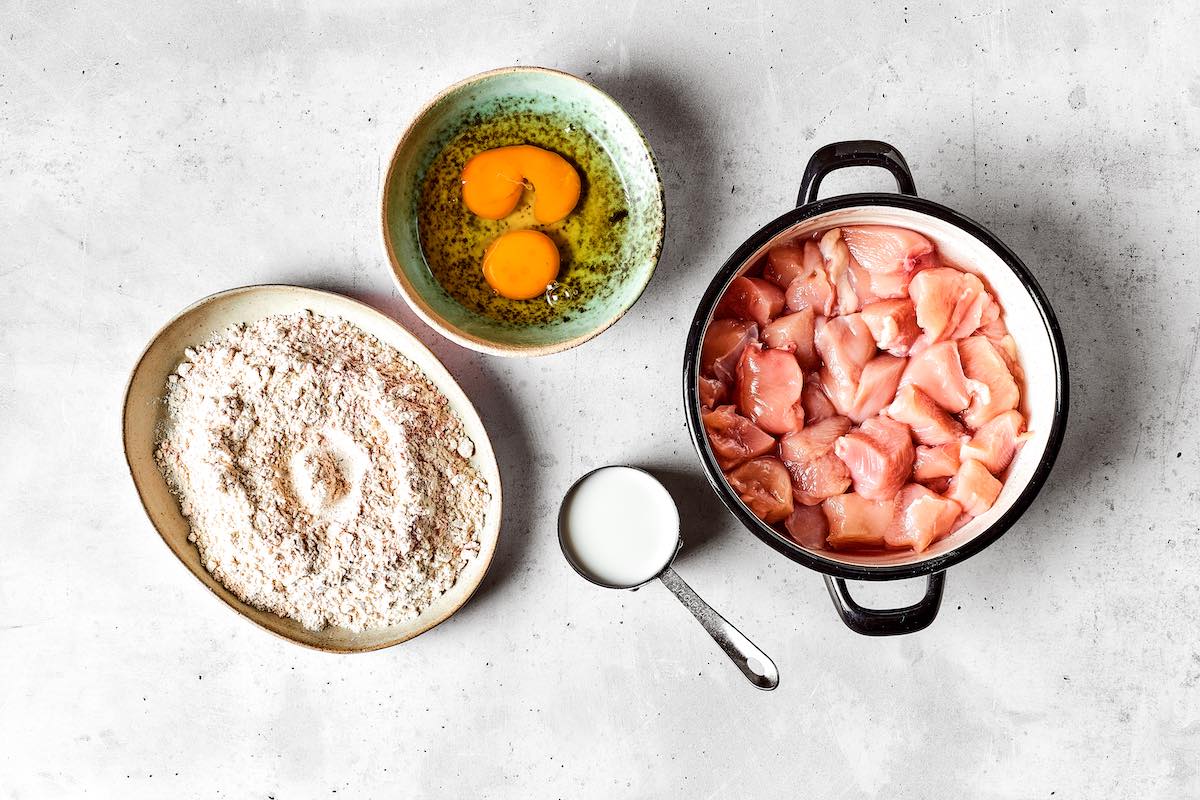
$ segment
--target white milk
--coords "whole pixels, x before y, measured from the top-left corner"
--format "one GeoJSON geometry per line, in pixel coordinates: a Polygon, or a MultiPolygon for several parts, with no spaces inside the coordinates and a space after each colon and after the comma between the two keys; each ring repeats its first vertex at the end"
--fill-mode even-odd
{"type": "Polygon", "coordinates": [[[654,578],[670,561],[675,551],[679,535],[678,511],[669,493],[655,478],[640,470],[622,466],[611,466],[595,471],[580,481],[566,499],[562,515],[562,534],[564,545],[579,568],[601,583],[622,587],[632,587],[654,578]]]}

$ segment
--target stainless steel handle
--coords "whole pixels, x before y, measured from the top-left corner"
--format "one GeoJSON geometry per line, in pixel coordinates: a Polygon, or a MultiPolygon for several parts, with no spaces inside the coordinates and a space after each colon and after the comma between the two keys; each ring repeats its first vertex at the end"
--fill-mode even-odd
{"type": "Polygon", "coordinates": [[[779,680],[778,671],[773,661],[736,628],[698,596],[671,568],[667,567],[659,577],[664,584],[692,614],[751,683],[761,690],[771,690],[777,687],[779,680]]]}

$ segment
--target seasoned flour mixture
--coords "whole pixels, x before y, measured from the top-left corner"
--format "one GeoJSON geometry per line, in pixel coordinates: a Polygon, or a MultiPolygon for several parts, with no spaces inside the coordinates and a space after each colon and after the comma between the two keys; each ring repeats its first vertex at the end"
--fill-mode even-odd
{"type": "Polygon", "coordinates": [[[251,605],[297,620],[311,630],[333,625],[359,630],[411,620],[453,585],[462,568],[477,554],[490,491],[469,460],[475,448],[446,400],[415,365],[391,347],[345,321],[306,313],[276,316],[226,330],[187,355],[169,380],[166,401],[168,421],[156,452],[159,466],[178,497],[206,569],[232,592],[251,605]]]}

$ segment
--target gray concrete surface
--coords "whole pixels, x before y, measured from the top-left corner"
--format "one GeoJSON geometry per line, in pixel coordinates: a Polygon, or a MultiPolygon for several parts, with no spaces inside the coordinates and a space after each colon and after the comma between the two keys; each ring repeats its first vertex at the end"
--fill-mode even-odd
{"type": "MultiPolygon", "coordinates": [[[[1200,14],[1193,3],[1123,4],[961,3],[504,3],[487,19],[473,2],[64,4],[0,3],[0,797],[761,797],[1008,798],[1183,797],[1200,795],[1200,673],[1197,485],[1200,198],[1200,14]],[[767,550],[737,525],[706,490],[685,433],[678,378],[686,324],[707,278],[735,245],[791,204],[807,154],[826,142],[860,137],[888,139],[909,156],[922,192],[985,223],[1028,261],[1059,311],[1072,357],[1073,418],[1060,461],[1039,500],[1007,537],[949,574],[944,611],[929,631],[889,641],[856,637],[837,621],[818,576],[767,550]],[[217,289],[270,280],[344,290],[396,315],[446,360],[483,412],[509,483],[502,550],[481,594],[448,624],[402,647],[354,658],[310,653],[255,628],[218,603],[173,559],[145,518],[123,467],[118,422],[125,377],[150,334],[178,309],[217,289]],[[381,174],[405,122],[441,86],[478,71],[512,63],[548,65],[582,74],[623,101],[652,139],[668,185],[669,235],[660,269],[641,304],[604,337],[567,354],[526,362],[479,357],[441,340],[404,308],[392,286],[376,228],[381,174]],[[657,469],[687,506],[688,544],[677,570],[778,661],[783,685],[771,695],[753,691],[662,587],[625,595],[587,586],[560,559],[552,531],[555,505],[572,478],[598,464],[625,461],[657,469]]],[[[867,601],[908,600],[919,586],[859,587],[867,601]]],[[[840,177],[828,191],[886,185],[871,173],[840,177]]]]}

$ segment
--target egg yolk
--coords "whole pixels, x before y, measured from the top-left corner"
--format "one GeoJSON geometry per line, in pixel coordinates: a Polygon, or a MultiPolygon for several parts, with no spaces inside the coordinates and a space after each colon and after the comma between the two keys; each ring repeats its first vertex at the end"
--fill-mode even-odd
{"type": "Polygon", "coordinates": [[[486,281],[499,295],[514,300],[526,300],[542,295],[557,276],[560,264],[559,253],[553,241],[547,235],[535,230],[519,230],[506,233],[494,241],[486,250],[483,261],[483,271],[486,281]]]}
{"type": "Polygon", "coordinates": [[[574,167],[565,159],[556,153],[530,145],[514,145],[487,150],[474,156],[466,163],[461,176],[463,200],[469,210],[481,218],[497,220],[506,217],[515,209],[525,188],[530,186],[534,189],[533,214],[539,224],[552,224],[566,217],[577,205],[581,190],[581,179],[574,167]]]}

